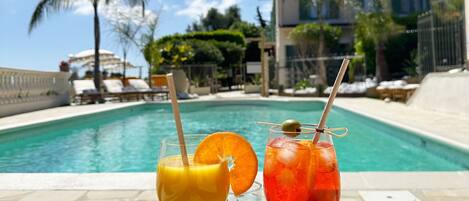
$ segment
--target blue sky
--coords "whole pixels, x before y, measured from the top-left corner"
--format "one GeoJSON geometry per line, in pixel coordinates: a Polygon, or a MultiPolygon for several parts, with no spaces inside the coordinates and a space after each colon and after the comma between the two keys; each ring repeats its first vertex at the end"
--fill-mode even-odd
{"type": "MultiPolygon", "coordinates": [[[[83,1],[70,10],[48,16],[29,36],[28,31],[28,23],[38,0],[0,0],[0,67],[4,67],[51,71],[57,71],[59,62],[67,59],[68,54],[73,54],[83,50],[94,48],[92,16],[87,0],[76,0],[83,1]]],[[[266,18],[270,18],[271,0],[150,0],[149,8],[161,11],[157,37],[178,32],[183,33],[187,26],[201,15],[205,14],[209,7],[216,7],[222,9],[237,4],[241,9],[242,19],[256,23],[256,7],[260,6],[266,18]]],[[[101,17],[102,32],[101,47],[114,52],[120,57],[119,45],[110,33],[110,29],[106,24],[106,16],[101,17]]],[[[129,56],[129,61],[137,65],[145,65],[144,60],[135,48],[129,56]]],[[[130,74],[138,74],[135,69],[130,74]]]]}

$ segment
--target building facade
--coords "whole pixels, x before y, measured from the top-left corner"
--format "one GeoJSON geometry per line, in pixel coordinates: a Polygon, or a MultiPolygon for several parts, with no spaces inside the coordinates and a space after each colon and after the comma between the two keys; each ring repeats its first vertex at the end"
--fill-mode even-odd
{"type": "MultiPolygon", "coordinates": [[[[275,48],[276,56],[278,84],[287,87],[291,87],[295,83],[297,75],[290,69],[292,68],[290,60],[296,56],[295,49],[295,45],[293,41],[289,39],[289,34],[297,25],[307,23],[314,23],[318,21],[317,8],[311,2],[312,0],[274,0],[273,20],[275,23],[275,40],[276,44],[275,48]]],[[[342,35],[339,41],[340,46],[344,49],[353,50],[354,33],[353,28],[355,16],[354,10],[351,5],[343,3],[343,1],[331,0],[325,0],[322,10],[322,15],[324,18],[324,22],[330,25],[340,27],[342,31],[342,35]]],[[[421,12],[429,9],[430,5],[429,0],[390,0],[393,13],[397,15],[403,16],[417,12],[421,12]]],[[[372,9],[374,0],[358,0],[363,10],[367,11],[372,9]]],[[[330,83],[338,69],[328,69],[328,82],[330,83]]],[[[340,53],[329,53],[336,56],[353,53],[345,51],[340,53]]],[[[333,62],[329,62],[328,68],[334,66],[338,66],[333,62]]]]}

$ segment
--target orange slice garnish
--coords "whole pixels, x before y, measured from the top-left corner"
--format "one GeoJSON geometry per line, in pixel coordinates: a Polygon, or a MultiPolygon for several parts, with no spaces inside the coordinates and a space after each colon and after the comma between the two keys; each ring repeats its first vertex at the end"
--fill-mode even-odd
{"type": "Polygon", "coordinates": [[[233,164],[230,170],[230,182],[233,193],[237,196],[247,191],[252,185],[258,172],[258,161],[255,153],[250,143],[245,138],[238,134],[231,132],[219,132],[208,135],[198,146],[194,155],[194,162],[202,164],[215,164],[220,163],[221,160],[231,160],[232,164],[233,164]]]}

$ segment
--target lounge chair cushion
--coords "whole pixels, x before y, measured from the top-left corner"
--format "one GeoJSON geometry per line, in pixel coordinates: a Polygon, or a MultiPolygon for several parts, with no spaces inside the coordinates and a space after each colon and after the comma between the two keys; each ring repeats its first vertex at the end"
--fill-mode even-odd
{"type": "Polygon", "coordinates": [[[75,93],[75,94],[80,95],[84,93],[85,91],[94,90],[92,91],[97,91],[94,83],[93,80],[74,80],[73,82],[73,86],[75,93]]]}
{"type": "Polygon", "coordinates": [[[123,92],[123,83],[119,80],[104,80],[103,82],[105,87],[108,92],[113,93],[119,93],[123,92]]]}
{"type": "Polygon", "coordinates": [[[149,91],[150,89],[149,85],[143,80],[141,79],[131,79],[129,80],[128,81],[130,86],[131,86],[137,90],[140,91],[149,91]]]}

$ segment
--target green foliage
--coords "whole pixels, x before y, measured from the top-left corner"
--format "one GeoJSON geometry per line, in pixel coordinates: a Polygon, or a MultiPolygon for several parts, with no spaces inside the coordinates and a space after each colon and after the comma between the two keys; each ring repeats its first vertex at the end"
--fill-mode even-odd
{"type": "Polygon", "coordinates": [[[243,34],[241,32],[230,30],[215,30],[217,31],[203,32],[194,32],[183,34],[177,34],[161,37],[157,42],[158,44],[162,44],[167,43],[173,41],[189,40],[193,39],[204,40],[208,41],[209,40],[223,41],[230,42],[237,44],[245,48],[246,44],[243,34]]]}
{"type": "Polygon", "coordinates": [[[143,50],[143,54],[145,59],[150,66],[152,70],[152,74],[156,74],[159,70],[160,64],[163,63],[163,59],[161,54],[160,49],[156,43],[151,43],[147,45],[146,45],[143,50]]]}
{"type": "Polygon", "coordinates": [[[357,69],[361,68],[364,64],[365,60],[364,57],[360,57],[362,58],[354,58],[351,60],[349,65],[347,71],[349,82],[353,83],[355,80],[355,73],[357,69]]]}
{"type": "Polygon", "coordinates": [[[253,38],[260,37],[261,32],[261,28],[252,23],[241,21],[235,23],[229,28],[232,30],[236,30],[242,33],[243,33],[244,36],[248,38],[253,38]]]}
{"type": "Polygon", "coordinates": [[[405,61],[404,62],[404,70],[409,76],[413,76],[412,77],[417,75],[418,57],[417,51],[415,49],[410,52],[410,58],[405,61]]]}
{"type": "Polygon", "coordinates": [[[239,64],[242,60],[244,56],[244,48],[234,43],[228,42],[224,42],[213,40],[206,41],[202,40],[175,40],[168,42],[161,46],[160,50],[163,56],[163,64],[171,64],[173,65],[178,63],[174,63],[174,58],[187,58],[180,61],[179,64],[185,63],[188,64],[215,64],[220,65],[225,68],[234,66],[239,64]],[[187,49],[190,50],[190,55],[185,57],[175,56],[181,54],[180,51],[173,51],[178,48],[174,48],[173,44],[178,44],[175,46],[181,46],[183,44],[191,48],[187,49]]]}
{"type": "Polygon", "coordinates": [[[206,41],[198,40],[190,40],[186,43],[191,46],[191,48],[193,51],[193,57],[186,63],[197,64],[219,64],[224,61],[224,58],[222,52],[212,43],[206,41]]]}
{"type": "Polygon", "coordinates": [[[260,74],[255,74],[251,81],[252,84],[255,85],[261,85],[262,79],[260,74]]]}
{"type": "Polygon", "coordinates": [[[262,28],[266,28],[267,26],[267,22],[263,17],[261,13],[260,8],[261,7],[257,6],[256,11],[256,19],[258,20],[259,24],[261,27],[262,28]]]}
{"type": "MultiPolygon", "coordinates": [[[[361,13],[357,14],[356,21],[355,35],[357,43],[362,43],[356,46],[356,50],[365,54],[366,59],[365,62],[367,68],[374,67],[375,73],[377,73],[378,80],[388,79],[388,74],[389,70],[383,58],[375,59],[381,49],[382,50],[389,38],[394,37],[399,34],[403,32],[404,27],[395,23],[393,19],[389,14],[385,12],[366,13],[361,13]],[[372,54],[372,48],[375,51],[372,54]],[[381,69],[381,72],[376,70],[381,69]],[[376,62],[372,62],[373,59],[376,62]],[[374,63],[374,65],[370,64],[374,63]],[[379,74],[376,72],[380,72],[379,74]]],[[[369,73],[372,71],[366,71],[369,73]]],[[[400,55],[399,53],[395,55],[400,55]]]]}
{"type": "Polygon", "coordinates": [[[234,43],[229,42],[211,41],[210,42],[215,46],[219,49],[219,50],[223,56],[224,60],[220,65],[224,68],[226,68],[230,67],[234,65],[239,65],[242,61],[244,57],[244,55],[245,49],[241,46],[234,43]]]}
{"type": "Polygon", "coordinates": [[[295,84],[294,89],[296,90],[300,90],[305,89],[312,86],[308,80],[307,79],[303,79],[301,80],[295,84]]]}
{"type": "Polygon", "coordinates": [[[432,10],[438,17],[440,19],[444,21],[448,20],[452,20],[458,18],[465,17],[463,16],[464,12],[464,0],[448,0],[444,1],[438,0],[430,0],[432,10]]]}
{"type": "Polygon", "coordinates": [[[395,35],[403,31],[403,27],[396,24],[391,16],[387,14],[379,12],[374,13],[359,13],[357,16],[357,23],[355,32],[358,40],[372,40],[376,44],[385,42],[390,36],[395,35]]]}
{"type": "MultiPolygon", "coordinates": [[[[391,36],[388,40],[385,45],[386,47],[385,51],[386,61],[390,67],[390,73],[395,75],[400,76],[404,74],[408,74],[407,67],[408,69],[408,61],[412,60],[412,52],[416,50],[418,41],[417,33],[402,33],[391,36]]],[[[417,29],[417,15],[410,15],[405,17],[393,17],[394,21],[398,24],[406,27],[406,29],[417,29]]]]}
{"type": "Polygon", "coordinates": [[[368,74],[374,74],[375,72],[375,62],[376,64],[375,56],[376,58],[375,50],[375,46],[372,40],[361,39],[357,39],[354,45],[355,50],[356,54],[364,56],[364,65],[366,66],[366,70],[368,74]]]}
{"type": "MultiPolygon", "coordinates": [[[[297,26],[290,32],[289,37],[293,40],[298,43],[307,42],[317,42],[319,39],[321,25],[317,24],[313,24],[311,23],[309,24],[301,24],[297,26]]],[[[341,30],[339,27],[328,25],[324,24],[326,25],[323,25],[322,24],[326,43],[329,46],[333,46],[338,43],[341,34],[341,30]]]]}
{"type": "MultiPolygon", "coordinates": [[[[290,32],[289,37],[294,41],[298,48],[298,50],[302,56],[308,56],[313,55],[316,51],[317,47],[319,43],[320,36],[321,26],[320,24],[299,24],[290,32]]],[[[324,34],[324,38],[326,47],[330,49],[334,49],[338,44],[341,33],[341,29],[338,27],[325,24],[322,27],[324,34]]]]}
{"type": "Polygon", "coordinates": [[[162,45],[160,50],[162,58],[163,58],[162,63],[167,64],[173,65],[173,67],[178,68],[184,63],[191,59],[192,59],[193,55],[194,55],[193,50],[191,45],[184,41],[179,41],[181,42],[173,43],[167,43],[163,45],[162,45]]]}
{"type": "Polygon", "coordinates": [[[192,25],[187,28],[186,32],[191,32],[212,31],[222,29],[228,29],[234,24],[241,21],[240,10],[236,5],[230,7],[226,10],[224,14],[220,12],[215,8],[210,8],[207,13],[205,17],[200,18],[199,22],[193,22],[192,25]]]}

